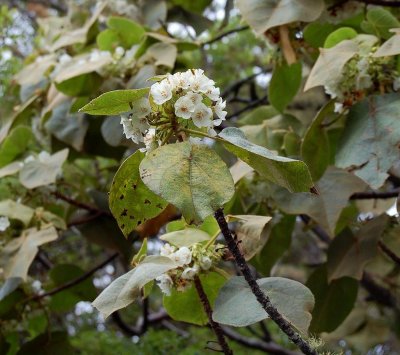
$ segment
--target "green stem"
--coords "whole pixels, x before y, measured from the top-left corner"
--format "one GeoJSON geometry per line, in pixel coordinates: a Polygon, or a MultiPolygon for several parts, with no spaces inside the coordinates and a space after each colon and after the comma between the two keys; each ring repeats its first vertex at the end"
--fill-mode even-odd
{"type": "Polygon", "coordinates": [[[198,131],[190,129],[184,128],[183,128],[179,130],[188,133],[205,137],[212,139],[217,141],[226,142],[225,140],[221,138],[216,136],[212,136],[203,132],[198,131]]]}
{"type": "Polygon", "coordinates": [[[219,235],[220,234],[220,230],[218,228],[218,230],[207,243],[205,246],[205,249],[208,249],[215,241],[219,235]]]}

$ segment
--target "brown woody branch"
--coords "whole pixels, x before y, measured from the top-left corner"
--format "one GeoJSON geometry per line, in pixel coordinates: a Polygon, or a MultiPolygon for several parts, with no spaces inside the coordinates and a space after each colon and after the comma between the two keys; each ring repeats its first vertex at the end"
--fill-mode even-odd
{"type": "Polygon", "coordinates": [[[395,263],[400,266],[400,257],[396,254],[385,244],[384,244],[382,240],[378,240],[378,245],[383,252],[395,263]]]}
{"type": "Polygon", "coordinates": [[[400,192],[400,189],[393,189],[395,190],[379,192],[381,191],[374,191],[362,192],[353,194],[350,198],[350,200],[374,199],[387,199],[394,198],[398,196],[400,192]]]}
{"type": "Polygon", "coordinates": [[[214,214],[215,218],[226,241],[228,248],[234,257],[236,263],[257,300],[269,316],[288,337],[294,344],[296,344],[303,353],[309,355],[317,355],[316,349],[314,349],[293,329],[291,324],[286,320],[272,304],[269,298],[261,289],[253,276],[249,267],[239,249],[236,242],[233,237],[227,223],[222,209],[218,209],[214,214]]]}
{"type": "Polygon", "coordinates": [[[232,29],[222,33],[219,35],[203,43],[202,42],[202,46],[209,45],[218,41],[225,37],[230,35],[236,33],[247,30],[251,27],[247,26],[242,26],[234,29],[232,29]]]}

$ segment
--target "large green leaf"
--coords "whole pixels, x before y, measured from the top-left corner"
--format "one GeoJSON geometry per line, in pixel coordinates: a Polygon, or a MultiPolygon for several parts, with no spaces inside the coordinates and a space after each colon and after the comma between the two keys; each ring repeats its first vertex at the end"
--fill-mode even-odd
{"type": "Polygon", "coordinates": [[[353,28],[349,27],[341,27],[329,34],[326,39],[324,43],[324,48],[331,48],[335,46],[344,40],[350,40],[356,37],[357,33],[353,28]]]}
{"type": "Polygon", "coordinates": [[[124,161],[118,170],[115,176],[110,190],[109,203],[111,211],[117,221],[120,228],[127,237],[134,229],[147,220],[152,218],[160,214],[167,204],[164,200],[150,191],[142,181],[139,174],[139,165],[146,154],[137,151],[124,161]]]}
{"type": "Polygon", "coordinates": [[[138,44],[142,38],[144,36],[145,32],[144,28],[135,22],[129,19],[122,17],[118,17],[114,16],[116,17],[111,17],[107,20],[107,24],[110,29],[116,32],[122,44],[126,49],[130,49],[134,44],[138,44]]]}
{"type": "MultiPolygon", "coordinates": [[[[198,325],[204,325],[208,323],[208,318],[204,310],[203,306],[197,293],[196,289],[193,284],[189,289],[183,292],[178,292],[177,290],[173,289],[170,296],[163,296],[163,305],[169,316],[176,321],[180,321],[198,325]]],[[[206,275],[200,275],[199,278],[212,308],[219,291],[226,280],[221,275],[214,273],[209,273],[206,275]]]]}
{"type": "Polygon", "coordinates": [[[280,113],[272,106],[268,105],[264,105],[256,108],[249,113],[239,119],[237,122],[239,126],[246,125],[257,125],[261,124],[266,120],[276,116],[280,113]]]}
{"type": "Polygon", "coordinates": [[[388,31],[391,29],[400,27],[400,23],[396,16],[388,10],[381,7],[369,8],[366,14],[366,20],[361,23],[361,27],[366,33],[370,33],[382,38],[387,39],[393,35],[388,31]]]}
{"type": "Polygon", "coordinates": [[[356,192],[363,191],[366,186],[362,180],[355,176],[343,170],[333,167],[329,167],[321,179],[317,184],[319,195],[308,193],[304,193],[290,194],[283,189],[275,189],[272,195],[279,208],[289,214],[307,214],[321,225],[327,233],[333,237],[335,233],[336,224],[344,207],[346,206],[351,195],[356,192]]]}
{"type": "Polygon", "coordinates": [[[55,182],[57,177],[60,173],[63,164],[67,158],[69,150],[68,149],[64,149],[54,154],[49,156],[49,158],[45,160],[36,159],[28,162],[24,164],[19,173],[19,179],[22,185],[29,189],[32,189],[41,186],[45,186],[51,184],[55,182]]]}
{"type": "Polygon", "coordinates": [[[271,80],[268,87],[268,96],[271,103],[278,111],[282,112],[286,107],[292,100],[299,90],[302,78],[302,66],[300,62],[298,62],[291,65],[284,63],[275,67],[273,73],[271,80]]]}
{"type": "Polygon", "coordinates": [[[240,247],[242,253],[246,260],[249,260],[262,249],[268,238],[269,233],[269,228],[266,227],[268,223],[273,218],[268,216],[246,215],[228,215],[228,222],[235,221],[236,223],[235,232],[238,241],[240,241],[239,247],[240,247]]]}
{"type": "Polygon", "coordinates": [[[223,143],[225,147],[239,158],[255,169],[259,173],[264,177],[273,182],[288,189],[289,191],[294,192],[308,191],[312,187],[313,183],[307,167],[304,162],[283,157],[274,154],[266,148],[256,145],[248,141],[243,133],[238,128],[226,128],[218,135],[226,141],[223,143]]]}
{"type": "Polygon", "coordinates": [[[324,2],[321,0],[238,0],[236,4],[240,11],[244,19],[255,31],[258,35],[262,35],[266,31],[273,27],[299,21],[305,22],[309,22],[317,19],[324,9],[324,2]]]}
{"type": "Polygon", "coordinates": [[[378,242],[387,224],[389,217],[384,214],[365,223],[355,235],[350,230],[346,229],[333,240],[329,248],[328,253],[327,269],[328,275],[328,281],[334,280],[346,276],[352,277],[356,279],[361,280],[364,268],[367,262],[377,255],[378,251],[378,242]]]}
{"type": "Polygon", "coordinates": [[[193,145],[188,142],[183,142],[160,147],[145,156],[140,165],[140,172],[142,180],[151,190],[179,208],[188,223],[199,223],[230,200],[234,193],[234,186],[232,178],[226,165],[213,150],[204,145],[193,145]]]}
{"type": "Polygon", "coordinates": [[[11,131],[0,147],[0,168],[12,162],[13,160],[26,151],[27,148],[34,139],[34,136],[30,128],[26,126],[18,126],[11,131]]]}
{"type": "Polygon", "coordinates": [[[303,30],[303,34],[304,40],[314,48],[319,48],[324,46],[324,43],[328,35],[336,29],[335,25],[328,23],[312,22],[306,26],[303,30]]]}
{"type": "Polygon", "coordinates": [[[132,270],[116,279],[91,303],[106,317],[115,311],[125,307],[134,302],[140,293],[140,289],[148,283],[169,270],[178,267],[170,258],[162,256],[148,256],[132,270]]]}
{"type": "Polygon", "coordinates": [[[385,94],[387,95],[372,96],[368,97],[351,108],[346,124],[340,145],[339,145],[336,157],[336,166],[343,168],[350,168],[358,176],[366,182],[374,189],[381,187],[388,176],[387,172],[399,157],[400,129],[399,121],[400,109],[400,100],[398,94],[385,94]]]}
{"type": "Polygon", "coordinates": [[[210,240],[210,235],[204,231],[200,229],[192,228],[186,228],[184,229],[170,232],[159,237],[160,239],[165,241],[177,247],[182,247],[184,246],[189,247],[197,243],[199,243],[210,240]]]}
{"type": "Polygon", "coordinates": [[[83,112],[93,115],[117,115],[126,112],[130,110],[130,106],[129,104],[147,95],[149,91],[149,88],[141,88],[143,89],[116,90],[105,93],[94,99],[84,106],[78,111],[83,112]]]}
{"type": "MultiPolygon", "coordinates": [[[[296,281],[279,277],[272,277],[256,280],[262,290],[270,299],[272,304],[276,307],[283,317],[300,331],[306,334],[311,320],[311,314],[314,304],[314,297],[310,290],[302,284],[296,281]]],[[[268,318],[268,314],[264,310],[257,300],[243,277],[232,277],[221,289],[215,303],[213,318],[218,323],[239,327],[247,326],[262,320],[268,318]]]]}
{"type": "Polygon", "coordinates": [[[312,319],[310,327],[310,331],[314,333],[330,332],[336,329],[346,318],[352,310],[357,297],[358,287],[358,281],[349,277],[344,277],[328,283],[326,264],[315,270],[308,280],[306,284],[315,296],[315,306],[312,315],[312,319]]]}
{"type": "Polygon", "coordinates": [[[309,168],[312,176],[315,181],[318,181],[324,173],[330,162],[330,142],[326,130],[323,125],[326,118],[332,116],[334,105],[334,101],[329,101],[318,113],[306,132],[301,147],[301,155],[309,168]]]}

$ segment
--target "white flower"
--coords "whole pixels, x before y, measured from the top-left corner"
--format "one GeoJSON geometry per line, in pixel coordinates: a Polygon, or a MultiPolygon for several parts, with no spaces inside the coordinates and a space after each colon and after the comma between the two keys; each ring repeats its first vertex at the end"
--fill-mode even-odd
{"type": "Polygon", "coordinates": [[[202,103],[203,97],[201,94],[195,93],[191,91],[190,91],[184,96],[191,100],[195,106],[201,103],[202,103]]]}
{"type": "Polygon", "coordinates": [[[393,82],[393,88],[395,91],[399,90],[400,86],[400,77],[396,77],[393,82]]]}
{"type": "Polygon", "coordinates": [[[41,163],[46,164],[48,163],[50,158],[51,158],[51,156],[48,152],[44,151],[43,151],[38,154],[38,159],[41,163]]]}
{"type": "Polygon", "coordinates": [[[4,231],[10,226],[10,222],[8,218],[9,217],[4,216],[0,216],[0,231],[4,231]]]}
{"type": "Polygon", "coordinates": [[[215,87],[210,87],[205,93],[207,97],[208,97],[213,101],[218,101],[216,100],[220,99],[220,89],[215,87]]]}
{"type": "Polygon", "coordinates": [[[200,104],[196,106],[192,115],[192,118],[194,125],[200,128],[203,127],[211,127],[212,123],[212,110],[204,104],[200,102],[200,104]]]}
{"type": "Polygon", "coordinates": [[[160,251],[160,255],[162,256],[166,256],[168,257],[174,253],[176,249],[168,243],[167,243],[162,246],[161,245],[160,251]]]}
{"type": "Polygon", "coordinates": [[[186,96],[182,96],[176,101],[175,106],[175,112],[176,116],[186,119],[190,118],[195,108],[195,106],[190,98],[186,96]]]}
{"type": "Polygon", "coordinates": [[[125,115],[121,115],[121,123],[123,126],[123,130],[125,135],[127,139],[131,139],[134,143],[138,144],[139,142],[143,142],[143,133],[149,128],[149,124],[147,122],[145,118],[134,119],[130,118],[129,118],[125,115]]]}
{"type": "Polygon", "coordinates": [[[191,79],[191,82],[190,89],[195,92],[200,92],[205,93],[210,90],[212,90],[213,87],[215,83],[213,80],[211,80],[204,75],[204,71],[200,69],[195,69],[193,75],[191,79]]]}
{"type": "Polygon", "coordinates": [[[158,145],[155,138],[155,130],[154,128],[150,128],[147,132],[143,139],[145,146],[144,152],[149,152],[157,148],[158,146],[158,145]]]}
{"type": "Polygon", "coordinates": [[[181,247],[174,253],[169,257],[174,260],[177,264],[178,266],[182,266],[186,265],[190,263],[192,259],[192,254],[188,247],[181,247]]]}
{"type": "Polygon", "coordinates": [[[214,120],[214,122],[213,122],[215,126],[219,126],[226,117],[227,113],[228,112],[224,111],[224,110],[226,106],[226,101],[223,101],[222,98],[219,98],[213,107],[214,112],[217,116],[219,119],[214,120]]]}
{"type": "Polygon", "coordinates": [[[171,294],[171,288],[173,284],[173,282],[170,276],[166,274],[164,274],[156,278],[157,283],[162,292],[168,296],[172,295],[171,294]]]}
{"type": "Polygon", "coordinates": [[[182,273],[181,277],[184,279],[189,280],[193,280],[194,276],[199,272],[199,268],[196,264],[195,266],[186,268],[182,273]]]}
{"type": "Polygon", "coordinates": [[[179,72],[172,75],[168,75],[168,80],[174,89],[180,88],[185,90],[188,89],[191,83],[192,78],[192,74],[189,70],[185,72],[179,72]]]}
{"type": "Polygon", "coordinates": [[[212,260],[207,256],[203,256],[200,261],[199,263],[201,268],[204,270],[209,270],[212,265],[212,260]]]}
{"type": "Polygon", "coordinates": [[[59,57],[59,63],[61,64],[65,64],[71,61],[72,59],[73,58],[69,55],[65,53],[63,54],[59,57]]]}
{"type": "Polygon", "coordinates": [[[26,164],[30,162],[31,162],[35,161],[35,157],[32,155],[30,155],[26,158],[25,158],[23,163],[26,164]]]}
{"type": "Polygon", "coordinates": [[[151,107],[148,98],[144,97],[140,99],[133,102],[132,107],[132,111],[131,111],[134,118],[143,118],[149,114],[151,113],[151,107]]]}
{"type": "Polygon", "coordinates": [[[150,92],[156,104],[161,105],[172,98],[172,87],[168,80],[165,79],[160,82],[154,83],[151,87],[150,92]]]}
{"type": "Polygon", "coordinates": [[[125,53],[125,51],[123,47],[119,46],[115,49],[115,57],[118,59],[122,58],[122,57],[125,53]]]}
{"type": "Polygon", "coordinates": [[[334,112],[338,113],[342,113],[343,111],[343,103],[337,102],[334,105],[334,112]]]}

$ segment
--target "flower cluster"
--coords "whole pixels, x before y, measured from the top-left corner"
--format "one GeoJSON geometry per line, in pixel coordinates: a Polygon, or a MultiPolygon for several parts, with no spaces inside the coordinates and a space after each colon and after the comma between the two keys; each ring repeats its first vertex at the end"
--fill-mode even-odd
{"type": "Polygon", "coordinates": [[[162,275],[156,278],[157,283],[163,293],[169,296],[171,293],[172,288],[176,288],[178,291],[183,292],[192,285],[192,281],[196,275],[202,272],[205,272],[211,269],[211,267],[221,260],[222,254],[221,250],[222,245],[215,245],[212,247],[206,248],[198,242],[190,247],[184,247],[176,248],[167,243],[162,246],[159,255],[169,257],[177,264],[177,268],[173,269],[162,275]]]}
{"type": "Polygon", "coordinates": [[[227,113],[225,109],[226,103],[220,96],[220,89],[215,86],[215,82],[204,75],[204,71],[200,69],[195,69],[164,76],[161,80],[151,85],[149,98],[143,98],[134,102],[132,109],[128,114],[121,116],[121,122],[126,137],[137,143],[146,142],[157,146],[162,144],[170,138],[172,129],[176,133],[179,128],[187,128],[193,125],[198,128],[205,129],[210,136],[216,136],[214,127],[219,126],[226,117],[227,113]],[[154,126],[154,131],[148,136],[149,128],[154,126]]]}
{"type": "Polygon", "coordinates": [[[392,57],[375,58],[373,56],[374,50],[368,52],[362,51],[353,57],[345,66],[341,74],[337,76],[335,80],[325,84],[325,91],[332,99],[336,99],[335,108],[335,112],[340,113],[344,113],[348,108],[368,95],[379,92],[393,90],[397,91],[400,86],[398,86],[399,79],[395,67],[395,62],[392,57]]]}

